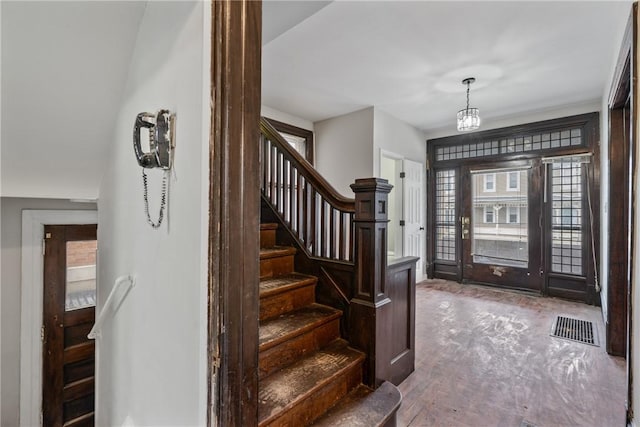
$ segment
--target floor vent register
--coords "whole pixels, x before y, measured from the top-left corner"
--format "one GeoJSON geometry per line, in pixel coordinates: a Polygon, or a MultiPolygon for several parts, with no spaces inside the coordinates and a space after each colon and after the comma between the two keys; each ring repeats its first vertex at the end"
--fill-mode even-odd
{"type": "Polygon", "coordinates": [[[551,332],[551,336],[591,345],[595,346],[599,346],[596,331],[592,322],[563,316],[558,316],[556,320],[554,321],[551,332]]]}

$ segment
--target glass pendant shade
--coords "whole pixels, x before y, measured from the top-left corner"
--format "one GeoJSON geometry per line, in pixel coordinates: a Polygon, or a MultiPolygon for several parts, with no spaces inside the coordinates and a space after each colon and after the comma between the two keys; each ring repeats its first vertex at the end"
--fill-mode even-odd
{"type": "Polygon", "coordinates": [[[463,80],[462,83],[467,86],[466,91],[466,108],[461,110],[457,112],[457,131],[469,131],[478,129],[480,126],[480,122],[479,109],[469,107],[469,101],[470,85],[475,82],[475,78],[470,77],[463,80]]]}
{"type": "Polygon", "coordinates": [[[481,120],[479,114],[479,109],[475,108],[465,108],[467,109],[460,110],[457,114],[457,131],[466,131],[475,130],[480,127],[481,120]]]}

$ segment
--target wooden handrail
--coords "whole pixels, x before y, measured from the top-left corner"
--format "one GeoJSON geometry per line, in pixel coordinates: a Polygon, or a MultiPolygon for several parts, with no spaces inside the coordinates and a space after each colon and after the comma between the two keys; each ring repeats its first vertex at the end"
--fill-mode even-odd
{"type": "Polygon", "coordinates": [[[260,123],[261,133],[260,137],[261,159],[261,187],[263,195],[294,235],[309,257],[326,260],[353,263],[353,224],[355,212],[355,200],[340,195],[282,136],[266,119],[262,118],[260,123]]]}
{"type": "Polygon", "coordinates": [[[304,157],[293,148],[269,122],[266,118],[262,117],[260,123],[261,133],[265,136],[285,154],[285,156],[326,201],[331,204],[334,208],[351,213],[355,213],[355,199],[349,198],[342,195],[323,177],[318,172],[304,157]]]}

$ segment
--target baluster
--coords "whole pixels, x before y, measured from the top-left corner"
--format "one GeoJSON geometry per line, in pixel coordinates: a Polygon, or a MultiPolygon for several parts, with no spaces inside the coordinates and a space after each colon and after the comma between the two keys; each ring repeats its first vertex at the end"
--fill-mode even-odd
{"type": "Polygon", "coordinates": [[[289,218],[292,230],[294,230],[297,228],[297,224],[295,220],[296,215],[295,214],[296,210],[295,207],[297,204],[295,186],[295,174],[296,170],[291,162],[289,164],[289,170],[290,174],[289,181],[289,195],[290,199],[289,210],[289,218]]]}
{"type": "Polygon", "coordinates": [[[345,235],[346,237],[345,223],[344,219],[346,214],[339,210],[339,260],[346,260],[345,253],[345,235]]]}
{"type": "Polygon", "coordinates": [[[284,159],[284,155],[282,161],[283,165],[282,176],[283,176],[282,183],[283,191],[282,208],[282,215],[285,222],[290,221],[290,218],[287,218],[287,216],[289,209],[290,200],[288,192],[289,172],[288,168],[290,164],[288,160],[284,159]]]}
{"type": "Polygon", "coordinates": [[[297,214],[298,232],[298,237],[304,242],[305,221],[306,215],[306,191],[303,187],[304,182],[302,176],[299,172],[297,181],[298,187],[297,189],[298,193],[298,210],[297,214]]]}
{"type": "Polygon", "coordinates": [[[269,155],[271,147],[270,141],[263,136],[264,145],[262,154],[263,172],[263,191],[266,197],[269,193],[269,184],[268,180],[269,166],[269,155]]]}
{"type": "Polygon", "coordinates": [[[307,244],[309,245],[311,254],[313,255],[317,255],[317,251],[316,230],[317,230],[316,223],[317,206],[316,201],[316,193],[313,187],[309,186],[310,205],[309,208],[311,215],[310,214],[309,240],[307,244]]]}
{"type": "Polygon", "coordinates": [[[353,262],[354,250],[353,236],[354,230],[354,225],[353,218],[354,220],[354,215],[353,213],[349,213],[348,218],[349,218],[348,223],[349,231],[348,252],[348,260],[353,262]]]}
{"type": "Polygon", "coordinates": [[[263,179],[265,166],[264,163],[263,158],[265,139],[264,135],[261,132],[259,140],[259,154],[260,164],[259,171],[260,187],[261,193],[264,193],[264,188],[265,188],[263,179]]]}
{"type": "Polygon", "coordinates": [[[271,181],[270,200],[275,206],[276,194],[275,196],[276,184],[276,166],[275,168],[277,151],[276,147],[272,145],[270,162],[271,168],[271,181]]]}
{"type": "Polygon", "coordinates": [[[329,206],[330,212],[330,229],[329,233],[330,247],[330,253],[329,255],[331,259],[336,259],[336,246],[338,243],[335,232],[335,209],[331,206],[329,206]]]}
{"type": "Polygon", "coordinates": [[[276,158],[276,200],[275,204],[277,212],[281,213],[281,203],[282,205],[281,191],[282,179],[281,181],[282,163],[282,154],[278,151],[276,158]]]}
{"type": "Polygon", "coordinates": [[[327,203],[322,196],[320,199],[320,245],[321,243],[320,250],[320,256],[326,259],[327,255],[327,228],[326,207],[327,203]]]}

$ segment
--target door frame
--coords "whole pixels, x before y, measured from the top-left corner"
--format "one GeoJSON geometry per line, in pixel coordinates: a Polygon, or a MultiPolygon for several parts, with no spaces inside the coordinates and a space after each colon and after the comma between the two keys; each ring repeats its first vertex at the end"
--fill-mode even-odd
{"type": "MultiPolygon", "coordinates": [[[[43,320],[43,264],[44,258],[43,251],[44,225],[97,224],[98,220],[97,210],[23,210],[22,215],[21,277],[20,383],[20,426],[40,426],[42,421],[41,417],[42,403],[42,344],[40,333],[43,320]]],[[[96,399],[96,409],[99,404],[96,399]]]]}
{"type": "MultiPolygon", "coordinates": [[[[404,256],[404,242],[405,240],[404,227],[401,226],[399,221],[404,219],[404,214],[403,210],[404,206],[404,190],[403,185],[398,188],[394,187],[397,191],[395,194],[400,196],[396,201],[394,208],[398,214],[398,221],[394,224],[388,225],[388,228],[393,226],[396,233],[396,236],[394,244],[396,248],[394,255],[396,257],[400,257],[404,256]],[[398,243],[400,250],[400,254],[398,254],[398,243]]],[[[395,162],[395,169],[398,170],[398,162],[400,162],[399,170],[403,170],[403,163],[406,158],[401,155],[381,148],[380,152],[378,168],[381,177],[384,178],[381,173],[382,169],[382,162],[384,157],[395,162]]],[[[394,177],[394,182],[403,182],[400,176],[394,177]]]]}

